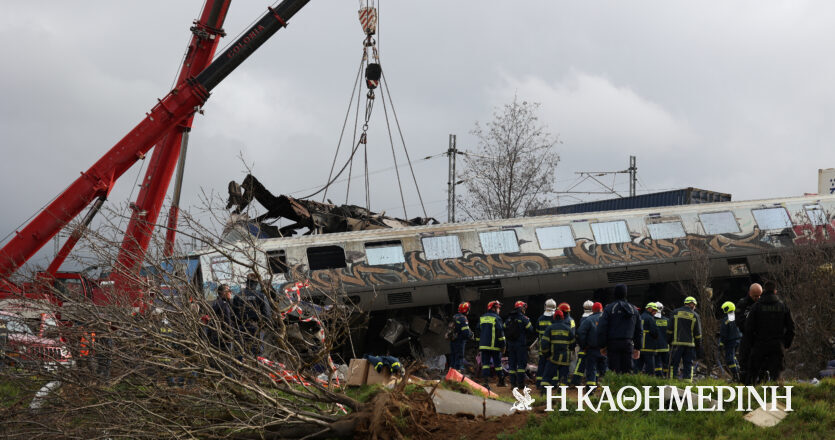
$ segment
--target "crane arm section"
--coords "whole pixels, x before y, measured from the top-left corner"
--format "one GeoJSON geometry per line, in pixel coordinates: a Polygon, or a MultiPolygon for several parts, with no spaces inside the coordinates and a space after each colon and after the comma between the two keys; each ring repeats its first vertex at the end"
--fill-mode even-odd
{"type": "MultiPolygon", "coordinates": [[[[0,250],[0,280],[6,280],[96,197],[107,195],[116,179],[141,158],[168,133],[202,106],[209,97],[209,92],[233,71],[268,39],[284,26],[309,0],[284,0],[276,8],[272,8],[233,44],[199,74],[180,83],[154,106],[144,119],[22,229],[0,250]]],[[[131,269],[117,266],[116,271],[131,269]]]]}

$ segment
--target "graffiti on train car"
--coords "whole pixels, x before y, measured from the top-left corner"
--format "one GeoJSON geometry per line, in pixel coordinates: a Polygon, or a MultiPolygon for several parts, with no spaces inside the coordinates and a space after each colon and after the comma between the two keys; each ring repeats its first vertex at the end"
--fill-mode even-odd
{"type": "Polygon", "coordinates": [[[649,237],[635,236],[631,242],[599,245],[586,238],[577,238],[575,247],[564,249],[564,257],[551,258],[539,253],[524,253],[487,255],[464,250],[463,257],[456,259],[426,260],[421,251],[406,252],[404,263],[381,266],[373,266],[363,262],[353,264],[341,269],[307,271],[305,265],[296,265],[291,268],[291,279],[307,279],[313,287],[327,290],[413,283],[540,272],[559,267],[635,263],[690,257],[694,251],[700,250],[712,255],[727,255],[755,251],[762,251],[775,248],[771,236],[756,228],[750,234],[728,234],[709,236],[689,234],[679,239],[655,240],[649,237]]]}
{"type": "Polygon", "coordinates": [[[359,263],[340,269],[314,271],[309,274],[301,264],[292,268],[292,279],[308,279],[312,287],[324,289],[331,289],[339,287],[350,288],[378,285],[404,284],[411,282],[422,282],[452,279],[471,278],[509,274],[519,274],[547,270],[552,266],[545,255],[534,253],[501,254],[489,255],[474,253],[465,250],[463,258],[427,261],[419,250],[406,253],[404,263],[384,266],[372,266],[365,263],[359,263]]]}
{"type": "Polygon", "coordinates": [[[753,233],[742,235],[730,234],[718,235],[708,238],[702,235],[688,234],[684,238],[655,240],[649,237],[634,236],[631,242],[598,245],[594,241],[584,238],[577,239],[575,247],[565,249],[565,254],[574,265],[600,265],[618,263],[629,263],[688,257],[695,251],[705,251],[710,254],[730,254],[738,252],[756,250],[764,250],[772,247],[765,239],[765,234],[755,227],[753,233]]]}

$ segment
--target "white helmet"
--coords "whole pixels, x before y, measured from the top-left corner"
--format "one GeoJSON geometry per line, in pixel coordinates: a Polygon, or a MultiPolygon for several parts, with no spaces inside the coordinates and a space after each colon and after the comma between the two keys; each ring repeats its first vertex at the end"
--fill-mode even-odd
{"type": "Polygon", "coordinates": [[[552,299],[548,299],[545,303],[545,310],[546,312],[550,311],[553,312],[557,307],[556,301],[552,299]]]}
{"type": "Polygon", "coordinates": [[[662,311],[664,307],[662,303],[657,301],[655,303],[657,312],[661,312],[662,311]]]}
{"type": "Polygon", "coordinates": [[[593,302],[590,300],[586,300],[583,304],[583,308],[586,310],[591,310],[593,307],[593,302]]]}

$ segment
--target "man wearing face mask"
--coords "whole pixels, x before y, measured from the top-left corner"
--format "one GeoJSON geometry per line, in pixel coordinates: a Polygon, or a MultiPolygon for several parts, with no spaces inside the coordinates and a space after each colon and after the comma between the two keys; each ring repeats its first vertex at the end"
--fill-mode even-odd
{"type": "Polygon", "coordinates": [[[254,356],[258,356],[261,351],[262,339],[260,334],[262,329],[267,327],[272,315],[271,307],[268,299],[259,288],[258,274],[250,273],[247,277],[246,286],[239,295],[234,298],[232,305],[240,326],[240,331],[243,338],[243,344],[248,354],[254,356]]]}
{"type": "Polygon", "coordinates": [[[742,334],[737,326],[735,312],[735,306],[732,302],[728,301],[720,306],[725,314],[720,329],[719,347],[724,356],[725,363],[732,375],[735,382],[740,382],[739,367],[736,356],[736,349],[742,337],[742,334]]]}

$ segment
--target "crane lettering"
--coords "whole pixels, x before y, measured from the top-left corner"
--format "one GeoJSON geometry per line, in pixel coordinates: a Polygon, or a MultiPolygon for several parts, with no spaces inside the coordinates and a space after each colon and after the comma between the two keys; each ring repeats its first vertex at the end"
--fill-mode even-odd
{"type": "Polygon", "coordinates": [[[227,53],[227,57],[231,58],[235,56],[247,45],[254,40],[257,35],[264,29],[264,26],[260,25],[254,28],[246,35],[235,44],[227,53]]]}

